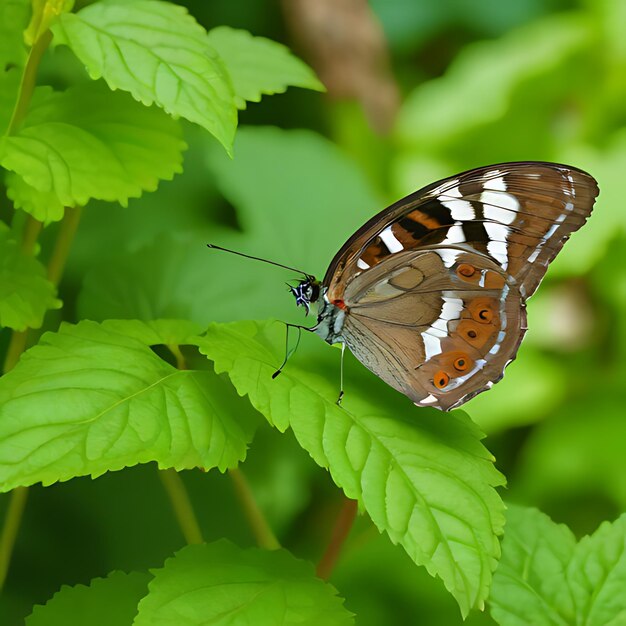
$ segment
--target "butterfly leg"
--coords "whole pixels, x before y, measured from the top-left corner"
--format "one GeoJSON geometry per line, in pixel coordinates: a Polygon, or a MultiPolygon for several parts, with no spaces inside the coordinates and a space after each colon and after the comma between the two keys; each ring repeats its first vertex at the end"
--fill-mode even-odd
{"type": "Polygon", "coordinates": [[[344,395],[344,362],[345,346],[346,346],[345,342],[342,342],[341,347],[340,373],[340,392],[338,398],[336,402],[337,405],[341,405],[342,400],[344,395]]]}
{"type": "Polygon", "coordinates": [[[282,363],[279,367],[272,375],[272,379],[275,379],[282,371],[289,359],[295,352],[299,345],[301,337],[301,332],[303,329],[306,330],[311,331],[312,329],[308,327],[287,323],[285,321],[286,331],[286,335],[285,356],[282,363]],[[291,350],[289,350],[289,328],[292,327],[298,329],[298,338],[295,347],[291,350]]]}

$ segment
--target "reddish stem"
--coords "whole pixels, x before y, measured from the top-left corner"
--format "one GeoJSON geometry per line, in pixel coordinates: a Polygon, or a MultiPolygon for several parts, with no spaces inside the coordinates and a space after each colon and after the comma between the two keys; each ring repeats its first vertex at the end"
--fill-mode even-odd
{"type": "Polygon", "coordinates": [[[358,501],[345,498],[344,502],[332,532],[330,541],[323,555],[318,564],[316,572],[317,576],[324,580],[328,579],[340,555],[342,547],[349,534],[356,516],[358,508],[358,501]]]}

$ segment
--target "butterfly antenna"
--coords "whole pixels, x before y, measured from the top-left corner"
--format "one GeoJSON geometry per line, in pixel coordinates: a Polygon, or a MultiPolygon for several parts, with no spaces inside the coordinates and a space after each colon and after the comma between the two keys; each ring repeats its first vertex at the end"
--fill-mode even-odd
{"type": "Polygon", "coordinates": [[[283,264],[259,257],[254,256],[212,244],[207,244],[207,248],[223,251],[237,255],[246,258],[259,261],[293,271],[299,273],[303,275],[308,279],[315,280],[315,277],[308,273],[298,269],[283,264]]]}
{"type": "Polygon", "coordinates": [[[272,379],[274,379],[280,374],[287,363],[289,359],[296,351],[298,349],[301,337],[302,326],[285,323],[286,329],[286,335],[285,356],[283,361],[279,368],[272,374],[272,379]],[[295,346],[290,352],[289,347],[289,327],[293,327],[298,329],[298,338],[295,346]]]}

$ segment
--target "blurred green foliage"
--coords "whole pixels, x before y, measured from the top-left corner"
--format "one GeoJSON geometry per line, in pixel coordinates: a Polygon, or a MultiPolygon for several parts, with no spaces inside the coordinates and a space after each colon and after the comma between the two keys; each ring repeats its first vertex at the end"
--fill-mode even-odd
{"type": "MultiPolygon", "coordinates": [[[[529,334],[502,382],[466,405],[468,415],[488,433],[487,444],[508,480],[507,500],[540,508],[556,522],[566,523],[578,539],[626,510],[624,398],[626,373],[626,212],[622,205],[626,152],[626,2],[622,0],[431,1],[371,0],[387,37],[403,101],[391,136],[380,138],[370,129],[356,102],[335,102],[318,93],[296,89],[250,104],[241,112],[232,162],[208,135],[185,123],[184,173],[122,207],[97,200],[87,206],[61,287],[64,320],[177,317],[199,322],[273,318],[301,321],[283,284],[290,274],[205,249],[208,240],[321,274],[339,246],[368,217],[388,203],[436,179],[472,167],[505,160],[540,159],[566,162],[587,170],[599,180],[601,195],[589,223],[567,244],[529,305],[529,334]]],[[[184,543],[152,465],[32,489],[0,608],[0,623],[15,624],[65,584],[85,584],[114,570],[139,570],[157,566],[184,543]]],[[[453,598],[364,518],[358,518],[332,579],[361,626],[419,624],[448,626],[463,623],[453,598]]],[[[296,444],[293,437],[262,427],[244,465],[257,499],[284,545],[299,556],[318,559],[342,502],[336,487],[296,444]]],[[[226,536],[243,546],[255,543],[233,496],[228,476],[192,471],[183,474],[207,541],[226,536]]],[[[293,45],[278,1],[181,0],[207,29],[224,24],[293,45]]],[[[61,88],[84,79],[84,70],[61,46],[44,57],[39,81],[61,88]]],[[[0,79],[0,120],[11,113],[5,97],[16,78],[10,69],[0,79]]],[[[346,360],[347,393],[365,377],[355,359],[346,360]]],[[[313,359],[325,346],[304,340],[301,355],[313,359]]],[[[465,624],[494,624],[488,613],[472,612],[465,624]]],[[[53,224],[41,234],[42,248],[55,237],[58,226],[53,224]]],[[[11,207],[1,193],[0,218],[11,221],[11,207]]],[[[55,330],[60,317],[49,314],[44,324],[55,330]]],[[[0,520],[4,515],[9,497],[1,495],[0,520]]],[[[7,329],[0,332],[0,348],[8,343],[7,329]]],[[[6,43],[0,22],[0,47],[6,43]]]]}

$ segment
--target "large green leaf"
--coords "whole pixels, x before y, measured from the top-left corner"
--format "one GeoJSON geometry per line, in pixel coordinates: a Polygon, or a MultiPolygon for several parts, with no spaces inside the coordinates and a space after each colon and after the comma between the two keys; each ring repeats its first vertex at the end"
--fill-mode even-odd
{"type": "Polygon", "coordinates": [[[535,509],[510,506],[507,515],[506,532],[502,547],[502,557],[496,572],[489,602],[493,617],[503,626],[526,626],[531,623],[549,626],[622,626],[626,621],[626,514],[611,524],[605,521],[592,536],[584,537],[577,545],[573,533],[565,526],[555,524],[544,514],[535,509]]]}
{"type": "Polygon", "coordinates": [[[256,549],[243,550],[229,542],[222,540],[211,544],[199,546],[188,546],[166,561],[163,569],[153,570],[154,578],[149,585],[149,594],[139,603],[139,611],[133,626],[198,626],[210,624],[214,626],[270,626],[274,625],[289,626],[347,626],[354,623],[351,614],[343,607],[343,603],[332,586],[316,578],[311,564],[296,559],[285,550],[271,551],[256,549]]]}
{"type": "Polygon", "coordinates": [[[314,133],[257,127],[240,129],[235,146],[237,157],[231,161],[217,148],[210,151],[210,162],[219,188],[236,209],[244,233],[214,227],[183,234],[166,233],[132,253],[108,258],[105,250],[99,266],[87,274],[79,302],[80,316],[92,319],[131,317],[150,319],[161,317],[180,317],[192,319],[205,325],[211,321],[286,316],[301,317],[284,285],[286,280],[298,278],[299,274],[205,248],[211,242],[281,262],[321,276],[338,249],[349,235],[380,208],[381,204],[362,173],[334,144],[314,133]]]}
{"type": "Polygon", "coordinates": [[[252,36],[248,31],[235,29],[225,26],[221,26],[209,31],[209,41],[225,63],[232,80],[237,106],[242,109],[246,107],[246,101],[259,102],[263,94],[283,93],[290,85],[322,91],[324,87],[307,65],[292,54],[286,46],[265,38],[252,36]]]}
{"type": "Polygon", "coordinates": [[[281,375],[272,381],[272,374],[281,360],[284,332],[278,323],[262,324],[243,322],[211,326],[199,349],[215,362],[216,372],[227,372],[238,392],[247,395],[255,408],[280,430],[291,427],[300,443],[320,466],[328,468],[334,480],[350,498],[359,500],[379,529],[386,531],[394,542],[401,543],[413,560],[441,578],[457,600],[464,615],[473,607],[482,607],[499,554],[498,538],[503,526],[503,505],[494,487],[503,483],[503,478],[492,466],[493,458],[480,442],[482,435],[462,411],[444,415],[433,409],[417,409],[399,394],[379,392],[371,374],[357,390],[349,389],[343,407],[336,406],[337,384],[319,373],[323,368],[302,367],[290,362],[281,375]]]}
{"type": "Polygon", "coordinates": [[[103,578],[98,578],[91,581],[89,586],[79,585],[72,587],[64,586],[43,606],[36,606],[31,614],[26,620],[26,626],[131,626],[140,599],[146,595],[150,575],[137,572],[130,573],[114,572],[103,578]]]}
{"type": "Polygon", "coordinates": [[[31,255],[24,253],[18,243],[12,238],[10,229],[0,221],[0,326],[8,327],[20,331],[30,328],[39,328],[42,324],[46,310],[60,308],[61,302],[56,297],[56,288],[46,277],[46,271],[42,264],[31,255]]]}
{"type": "Polygon", "coordinates": [[[87,6],[77,13],[61,15],[52,29],[57,42],[68,45],[84,64],[93,79],[103,77],[111,88],[130,92],[134,98],[147,105],[155,103],[173,116],[179,116],[201,125],[214,135],[230,153],[237,122],[237,116],[230,82],[219,58],[210,46],[204,29],[188,14],[186,9],[173,3],[154,0],[105,0],[87,6]]]}
{"type": "Polygon", "coordinates": [[[38,344],[24,354],[16,367],[0,380],[0,488],[4,490],[41,481],[44,485],[82,475],[96,475],[141,463],[156,461],[161,468],[217,467],[223,471],[244,458],[253,423],[247,403],[237,398],[229,384],[209,371],[178,370],[157,356],[149,347],[154,343],[192,342],[189,323],[170,322],[141,327],[135,322],[112,322],[101,324],[85,321],[75,325],[63,324],[58,333],[46,333],[38,344]]]}
{"type": "Polygon", "coordinates": [[[158,109],[143,107],[123,92],[111,92],[103,84],[94,83],[75,87],[61,93],[54,93],[46,89],[40,92],[25,121],[15,134],[0,139],[0,164],[23,178],[24,184],[42,193],[28,196],[22,185],[9,180],[11,192],[20,198],[19,205],[32,211],[37,218],[47,222],[59,218],[58,203],[66,205],[84,204],[91,198],[127,203],[128,199],[156,189],[160,179],[169,179],[182,170],[182,151],[185,145],[181,138],[179,125],[158,109]],[[47,203],[46,193],[56,195],[57,202],[47,203]]]}

